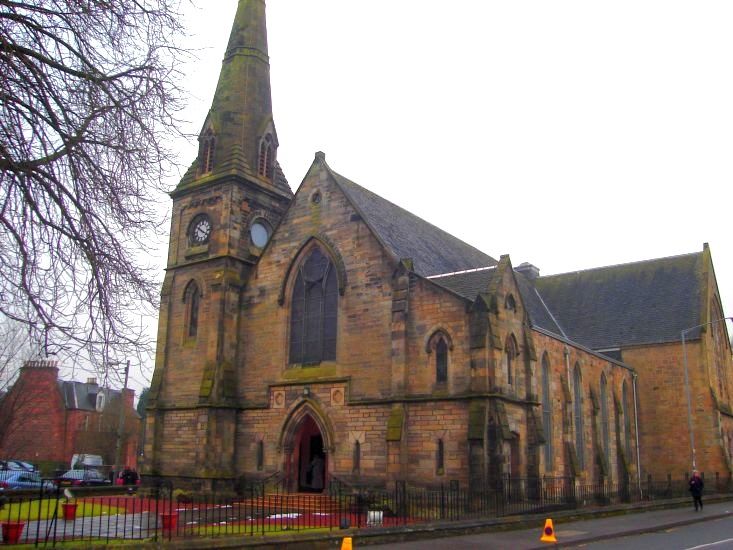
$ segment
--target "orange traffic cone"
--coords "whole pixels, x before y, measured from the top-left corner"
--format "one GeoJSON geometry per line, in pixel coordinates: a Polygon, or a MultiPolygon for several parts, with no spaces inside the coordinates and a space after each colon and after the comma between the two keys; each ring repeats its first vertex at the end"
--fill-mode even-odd
{"type": "Polygon", "coordinates": [[[342,542],[341,549],[342,550],[352,550],[352,538],[350,537],[345,537],[342,542]]]}
{"type": "Polygon", "coordinates": [[[542,535],[540,539],[543,542],[550,542],[554,543],[558,542],[555,536],[555,532],[552,519],[546,519],[546,520],[542,535]]]}

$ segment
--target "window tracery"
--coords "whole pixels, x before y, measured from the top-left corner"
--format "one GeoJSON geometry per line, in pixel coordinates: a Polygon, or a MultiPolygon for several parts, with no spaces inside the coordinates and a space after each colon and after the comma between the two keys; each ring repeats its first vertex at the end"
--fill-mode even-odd
{"type": "Polygon", "coordinates": [[[310,252],[298,268],[292,291],[292,301],[290,331],[290,363],[312,364],[336,359],[338,287],[336,270],[330,259],[316,246],[310,252]]]}

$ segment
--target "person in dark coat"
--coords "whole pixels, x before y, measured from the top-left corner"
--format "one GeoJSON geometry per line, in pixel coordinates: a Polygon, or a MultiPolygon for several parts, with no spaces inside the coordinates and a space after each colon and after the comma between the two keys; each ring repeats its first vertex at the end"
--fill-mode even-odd
{"type": "Polygon", "coordinates": [[[702,510],[703,506],[702,499],[702,494],[704,486],[704,482],[697,470],[694,470],[692,476],[689,481],[689,490],[692,495],[694,503],[695,511],[702,510]]]}

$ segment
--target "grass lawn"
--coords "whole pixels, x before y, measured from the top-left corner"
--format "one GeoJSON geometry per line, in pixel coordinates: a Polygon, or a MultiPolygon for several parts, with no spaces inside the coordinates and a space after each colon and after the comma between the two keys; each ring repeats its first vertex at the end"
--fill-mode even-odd
{"type": "MultiPolygon", "coordinates": [[[[61,506],[62,502],[55,499],[46,499],[41,501],[37,500],[26,501],[21,503],[17,503],[7,504],[0,512],[0,520],[23,521],[31,521],[52,519],[55,507],[58,501],[57,518],[62,518],[63,515],[61,506]]],[[[124,509],[111,506],[103,505],[96,503],[89,503],[82,501],[78,501],[76,517],[110,515],[120,513],[124,509]]]]}

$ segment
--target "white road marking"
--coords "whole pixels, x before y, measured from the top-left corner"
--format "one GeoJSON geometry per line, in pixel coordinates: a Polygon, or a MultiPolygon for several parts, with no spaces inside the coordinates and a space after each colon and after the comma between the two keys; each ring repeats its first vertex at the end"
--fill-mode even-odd
{"type": "Polygon", "coordinates": [[[706,544],[688,548],[685,550],[696,550],[700,549],[709,548],[722,545],[731,543],[733,542],[733,538],[729,538],[731,539],[727,539],[706,544]]]}

